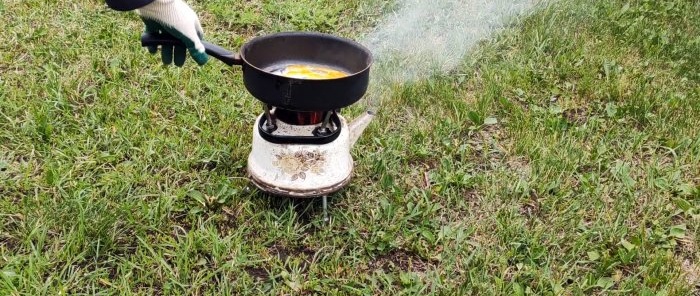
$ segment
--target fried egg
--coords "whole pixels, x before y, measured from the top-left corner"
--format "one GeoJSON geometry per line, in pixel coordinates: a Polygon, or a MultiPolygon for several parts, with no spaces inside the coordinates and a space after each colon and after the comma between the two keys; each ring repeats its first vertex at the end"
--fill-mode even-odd
{"type": "Polygon", "coordinates": [[[287,66],[283,68],[272,73],[290,78],[315,80],[332,79],[340,78],[348,76],[349,74],[342,71],[337,70],[326,67],[314,65],[294,64],[287,66]]]}

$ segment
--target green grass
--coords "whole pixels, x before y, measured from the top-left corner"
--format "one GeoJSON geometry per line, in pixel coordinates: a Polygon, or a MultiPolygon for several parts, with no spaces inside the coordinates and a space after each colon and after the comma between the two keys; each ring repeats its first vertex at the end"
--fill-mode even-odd
{"type": "MultiPolygon", "coordinates": [[[[244,169],[251,142],[250,129],[261,108],[245,91],[238,71],[215,61],[199,69],[191,61],[182,69],[160,67],[158,57],[147,55],[137,42],[142,25],[134,14],[109,12],[100,1],[8,1],[0,4],[0,155],[0,295],[119,294],[365,294],[582,295],[586,294],[691,295],[700,292],[700,81],[700,3],[693,0],[563,0],[536,11],[476,48],[454,72],[417,82],[393,86],[394,94],[384,100],[380,115],[355,147],[356,175],[351,185],[331,198],[332,225],[322,225],[319,201],[296,201],[273,197],[249,189],[244,169]]],[[[368,31],[393,4],[386,1],[196,1],[209,39],[232,49],[254,35],[285,30],[319,30],[356,38],[368,31]]]]}

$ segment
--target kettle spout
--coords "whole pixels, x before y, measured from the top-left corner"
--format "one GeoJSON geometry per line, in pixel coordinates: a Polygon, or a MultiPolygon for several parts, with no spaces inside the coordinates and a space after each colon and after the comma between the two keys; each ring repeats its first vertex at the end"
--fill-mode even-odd
{"type": "Polygon", "coordinates": [[[352,148],[366,128],[375,117],[375,113],[371,110],[366,112],[362,115],[354,120],[349,124],[350,138],[350,148],[352,148]]]}

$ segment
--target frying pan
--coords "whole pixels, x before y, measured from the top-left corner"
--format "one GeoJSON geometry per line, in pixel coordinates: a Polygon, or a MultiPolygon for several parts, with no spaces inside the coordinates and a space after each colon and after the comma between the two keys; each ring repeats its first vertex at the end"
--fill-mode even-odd
{"type": "MultiPolygon", "coordinates": [[[[203,42],[207,54],[231,66],[238,65],[242,66],[244,84],[247,90],[256,98],[266,104],[294,111],[328,111],[344,108],[358,101],[366,92],[369,82],[369,72],[372,62],[372,55],[368,49],[351,40],[327,34],[311,32],[283,32],[254,38],[243,45],[237,54],[211,43],[203,42]],[[341,78],[329,79],[303,79],[286,77],[273,73],[292,64],[300,64],[321,66],[342,71],[350,75],[341,78]]],[[[175,45],[184,45],[181,41],[169,35],[147,33],[141,36],[142,46],[175,45]]]]}

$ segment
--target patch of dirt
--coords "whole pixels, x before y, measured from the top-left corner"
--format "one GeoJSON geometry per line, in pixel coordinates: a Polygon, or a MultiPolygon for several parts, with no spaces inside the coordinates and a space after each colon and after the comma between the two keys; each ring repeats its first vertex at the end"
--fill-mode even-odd
{"type": "Polygon", "coordinates": [[[48,242],[54,242],[58,241],[57,245],[55,245],[51,243],[45,243],[43,249],[41,249],[45,252],[48,252],[53,248],[62,248],[67,243],[63,240],[59,240],[60,234],[63,233],[59,230],[52,229],[48,229],[46,233],[46,237],[45,241],[48,242]],[[58,244],[60,246],[58,247],[57,246],[58,244]]]}
{"type": "Polygon", "coordinates": [[[228,235],[234,230],[244,227],[248,226],[250,222],[246,220],[245,213],[245,203],[240,203],[234,206],[236,207],[228,206],[223,206],[221,209],[221,215],[216,218],[216,226],[220,234],[224,235],[228,235]]]}
{"type": "Polygon", "coordinates": [[[143,295],[148,295],[159,296],[164,295],[162,287],[162,284],[157,284],[152,286],[144,284],[139,283],[136,286],[133,290],[134,294],[143,295]]]}
{"type": "Polygon", "coordinates": [[[456,221],[482,221],[490,219],[502,206],[501,200],[485,200],[484,196],[478,189],[472,188],[462,190],[464,191],[460,192],[466,206],[444,206],[440,215],[442,217],[440,221],[446,224],[454,223],[456,221]]]}
{"type": "Polygon", "coordinates": [[[668,149],[663,147],[663,145],[657,141],[651,141],[644,144],[641,148],[641,153],[635,153],[633,160],[635,166],[654,165],[663,168],[673,165],[674,161],[674,154],[668,149]]]}
{"type": "MultiPolygon", "coordinates": [[[[447,221],[445,222],[462,220],[464,217],[469,215],[469,211],[473,209],[477,209],[480,207],[482,198],[478,190],[471,187],[462,189],[459,193],[462,198],[467,206],[463,208],[459,207],[450,207],[441,209],[450,214],[447,221]]],[[[435,202],[439,202],[443,199],[439,196],[433,197],[435,202]]]]}
{"type": "Polygon", "coordinates": [[[419,184],[422,188],[426,189],[430,188],[434,184],[430,178],[430,173],[436,169],[439,165],[439,160],[432,158],[419,160],[413,159],[408,161],[407,170],[405,181],[406,186],[411,187],[415,186],[419,184]]]}
{"type": "MultiPolygon", "coordinates": [[[[185,234],[190,232],[192,229],[192,225],[189,220],[186,213],[177,213],[179,214],[174,214],[171,219],[175,225],[173,226],[174,230],[173,231],[177,230],[178,229],[182,230],[185,234]]],[[[174,235],[175,238],[178,235],[174,235]]]]}
{"type": "Polygon", "coordinates": [[[575,108],[569,109],[563,112],[563,115],[566,120],[570,123],[579,125],[582,124],[586,123],[588,119],[588,111],[586,108],[578,107],[579,108],[575,108]]]}
{"type": "Polygon", "coordinates": [[[306,263],[310,263],[311,258],[316,254],[316,251],[306,246],[302,246],[293,248],[289,248],[280,244],[276,244],[268,248],[269,253],[279,258],[283,262],[287,261],[288,258],[299,258],[306,262],[306,263]]]}
{"type": "MultiPolygon", "coordinates": [[[[322,198],[294,199],[289,199],[281,198],[270,195],[265,195],[269,200],[268,208],[272,210],[277,214],[281,214],[289,209],[290,205],[297,215],[297,223],[303,226],[302,232],[308,235],[313,234],[322,229],[317,227],[314,222],[319,220],[322,215],[322,198]]],[[[328,199],[328,203],[331,208],[334,208],[335,198],[329,195],[328,199]]],[[[240,223],[247,223],[247,218],[243,217],[240,223]]]]}
{"type": "Polygon", "coordinates": [[[138,248],[139,243],[138,241],[136,232],[130,227],[124,226],[127,229],[115,237],[114,243],[115,247],[113,254],[120,257],[129,257],[135,254],[138,248]]]}
{"type": "MultiPolygon", "coordinates": [[[[307,271],[313,257],[316,253],[316,251],[306,246],[302,246],[291,248],[281,244],[274,244],[268,248],[268,253],[272,256],[277,257],[280,261],[285,262],[290,259],[294,259],[296,258],[301,259],[302,263],[301,265],[303,274],[307,271]]],[[[272,278],[272,275],[262,266],[250,266],[243,269],[253,278],[257,281],[266,281],[272,278]]]]}
{"type": "Polygon", "coordinates": [[[198,162],[194,164],[190,165],[193,170],[202,171],[211,171],[215,169],[218,165],[219,164],[215,161],[207,161],[203,162],[198,162]]]}
{"type": "Polygon", "coordinates": [[[0,234],[0,248],[4,248],[8,250],[10,254],[11,253],[16,253],[18,248],[19,242],[20,241],[11,236],[4,234],[0,234]]]}
{"type": "Polygon", "coordinates": [[[472,162],[475,166],[476,170],[481,171],[487,171],[492,169],[507,158],[507,148],[511,143],[500,123],[497,124],[484,126],[480,130],[471,132],[464,137],[469,139],[465,143],[470,147],[466,161],[472,162]]]}
{"type": "Polygon", "coordinates": [[[250,267],[245,267],[244,269],[248,274],[250,276],[256,280],[259,281],[265,281],[270,279],[271,277],[267,270],[261,267],[256,266],[252,266],[250,267]]]}
{"type": "Polygon", "coordinates": [[[174,186],[178,187],[182,187],[187,184],[188,184],[193,181],[192,180],[189,175],[185,175],[178,179],[173,181],[174,186]]]}
{"type": "Polygon", "coordinates": [[[522,202],[520,209],[520,214],[529,218],[539,217],[541,213],[541,204],[539,200],[538,196],[533,190],[530,194],[528,199],[522,202]]]}
{"type": "Polygon", "coordinates": [[[583,174],[590,173],[598,170],[599,169],[595,166],[591,164],[584,164],[577,167],[576,170],[578,173],[583,174]]]}
{"type": "MultiPolygon", "coordinates": [[[[21,186],[19,180],[30,180],[38,178],[44,174],[44,162],[37,158],[33,151],[30,155],[19,155],[10,154],[0,155],[0,163],[4,164],[0,166],[3,180],[7,180],[8,186],[0,186],[0,194],[5,200],[9,200],[15,203],[20,203],[23,198],[28,195],[33,194],[33,189],[28,186],[21,186]],[[11,183],[10,180],[14,181],[15,185],[11,183]],[[26,171],[29,173],[25,175],[26,171]]],[[[8,147],[9,149],[13,149],[12,147],[8,147]]]]}
{"type": "Polygon", "coordinates": [[[466,191],[462,192],[462,196],[467,200],[468,200],[470,204],[477,205],[480,199],[481,194],[478,191],[478,190],[471,188],[473,189],[464,190],[466,191]]]}
{"type": "Polygon", "coordinates": [[[409,167],[419,167],[423,168],[428,171],[434,170],[434,169],[438,168],[440,159],[436,158],[427,158],[423,159],[410,159],[407,163],[409,167]]]}
{"type": "Polygon", "coordinates": [[[473,134],[471,138],[470,144],[474,144],[473,147],[476,152],[481,152],[485,149],[491,149],[499,147],[492,147],[498,142],[505,139],[505,134],[499,124],[495,125],[491,125],[485,126],[480,130],[473,134]]]}
{"type": "Polygon", "coordinates": [[[10,233],[19,230],[21,221],[24,219],[24,216],[20,214],[16,214],[14,215],[9,215],[4,224],[2,228],[2,233],[0,233],[0,248],[5,248],[12,253],[16,252],[20,242],[17,238],[9,234],[10,233]]]}
{"type": "Polygon", "coordinates": [[[417,272],[422,273],[434,268],[434,263],[424,259],[412,252],[401,249],[398,249],[384,255],[382,255],[371,261],[369,265],[370,269],[375,270],[381,269],[385,272],[399,271],[408,272],[417,272]]]}
{"type": "Polygon", "coordinates": [[[527,179],[530,177],[532,170],[529,160],[524,157],[511,157],[506,163],[507,168],[518,176],[523,179],[527,179]]]}
{"type": "Polygon", "coordinates": [[[689,285],[695,288],[696,295],[700,295],[700,263],[697,259],[697,255],[700,251],[696,243],[696,239],[691,233],[685,237],[678,240],[678,247],[676,250],[676,259],[689,285]]]}
{"type": "Polygon", "coordinates": [[[686,259],[679,263],[682,270],[689,285],[695,288],[696,296],[700,291],[700,265],[696,262],[694,262],[689,259],[686,259]]]}

